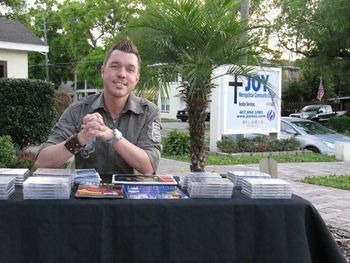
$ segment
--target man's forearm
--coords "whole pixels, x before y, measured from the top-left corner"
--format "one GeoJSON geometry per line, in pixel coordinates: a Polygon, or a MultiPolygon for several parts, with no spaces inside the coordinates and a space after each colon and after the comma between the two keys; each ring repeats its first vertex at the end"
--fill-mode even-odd
{"type": "Polygon", "coordinates": [[[35,167],[40,168],[58,168],[60,167],[70,159],[73,155],[73,154],[68,151],[64,145],[65,141],[62,142],[56,145],[49,146],[45,148],[40,152],[34,165],[35,167]]]}
{"type": "Polygon", "coordinates": [[[150,160],[146,152],[142,149],[129,142],[129,141],[124,138],[123,138],[117,142],[113,147],[118,153],[130,166],[143,174],[152,174],[155,172],[152,165],[150,160]]]}

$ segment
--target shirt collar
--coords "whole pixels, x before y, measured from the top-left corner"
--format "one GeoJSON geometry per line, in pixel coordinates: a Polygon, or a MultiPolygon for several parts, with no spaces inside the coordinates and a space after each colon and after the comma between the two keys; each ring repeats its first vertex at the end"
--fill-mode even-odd
{"type": "Polygon", "coordinates": [[[90,113],[96,112],[99,108],[105,109],[105,106],[103,96],[103,92],[99,94],[95,99],[95,100],[92,101],[90,109],[90,113]]]}
{"type": "MultiPolygon", "coordinates": [[[[124,113],[130,110],[131,111],[132,111],[136,114],[140,114],[145,112],[144,107],[142,107],[142,104],[140,98],[136,96],[133,92],[131,92],[122,112],[124,113]]],[[[107,110],[105,107],[103,92],[102,93],[98,95],[94,101],[92,103],[90,109],[90,113],[96,112],[97,110],[103,108],[106,112],[107,110]]]]}
{"type": "Polygon", "coordinates": [[[145,108],[141,107],[140,100],[140,98],[136,96],[132,91],[129,95],[129,97],[125,106],[123,110],[123,113],[127,112],[129,110],[133,111],[136,114],[144,113],[144,109],[145,108]]]}

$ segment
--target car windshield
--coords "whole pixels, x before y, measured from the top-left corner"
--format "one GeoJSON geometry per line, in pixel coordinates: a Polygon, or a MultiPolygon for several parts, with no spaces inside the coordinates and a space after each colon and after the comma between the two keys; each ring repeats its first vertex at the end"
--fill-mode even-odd
{"type": "Polygon", "coordinates": [[[293,121],[292,123],[302,130],[308,134],[312,135],[329,134],[335,134],[333,131],[319,124],[314,122],[298,121],[293,121]]]}
{"type": "Polygon", "coordinates": [[[307,106],[303,108],[302,107],[301,112],[317,112],[319,108],[319,106],[307,106]]]}

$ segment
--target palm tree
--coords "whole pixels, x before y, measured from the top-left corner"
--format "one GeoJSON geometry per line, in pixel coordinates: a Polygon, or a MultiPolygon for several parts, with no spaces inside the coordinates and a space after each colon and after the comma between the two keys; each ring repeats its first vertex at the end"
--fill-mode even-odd
{"type": "Polygon", "coordinates": [[[241,64],[242,58],[253,55],[251,47],[255,44],[252,38],[241,38],[242,34],[249,30],[246,22],[241,20],[239,16],[240,1],[234,0],[159,0],[151,2],[135,21],[130,24],[127,32],[139,47],[143,58],[150,64],[157,66],[157,72],[162,78],[176,75],[181,76],[182,84],[179,90],[184,94],[189,117],[189,122],[191,171],[204,171],[205,165],[205,147],[204,142],[206,111],[213,86],[212,81],[212,71],[219,66],[226,64],[234,64],[227,73],[230,74],[249,75],[250,68],[241,64]]]}

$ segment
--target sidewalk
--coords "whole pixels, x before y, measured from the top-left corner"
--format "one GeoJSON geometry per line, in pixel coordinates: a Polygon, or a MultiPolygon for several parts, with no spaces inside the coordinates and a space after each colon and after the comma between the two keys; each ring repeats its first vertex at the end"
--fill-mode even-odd
{"type": "MultiPolygon", "coordinates": [[[[335,175],[350,174],[350,162],[319,162],[315,163],[278,163],[278,172],[279,178],[283,179],[292,183],[293,193],[298,195],[311,202],[316,208],[326,223],[340,229],[350,232],[350,191],[341,190],[333,188],[308,184],[300,182],[301,179],[308,176],[335,175]]],[[[190,171],[189,164],[184,162],[176,161],[162,158],[157,173],[166,173],[176,175],[183,175],[190,171]]],[[[206,171],[211,172],[215,172],[223,174],[230,170],[243,171],[252,170],[259,171],[259,164],[248,164],[246,165],[236,165],[206,166],[206,171]]]]}

